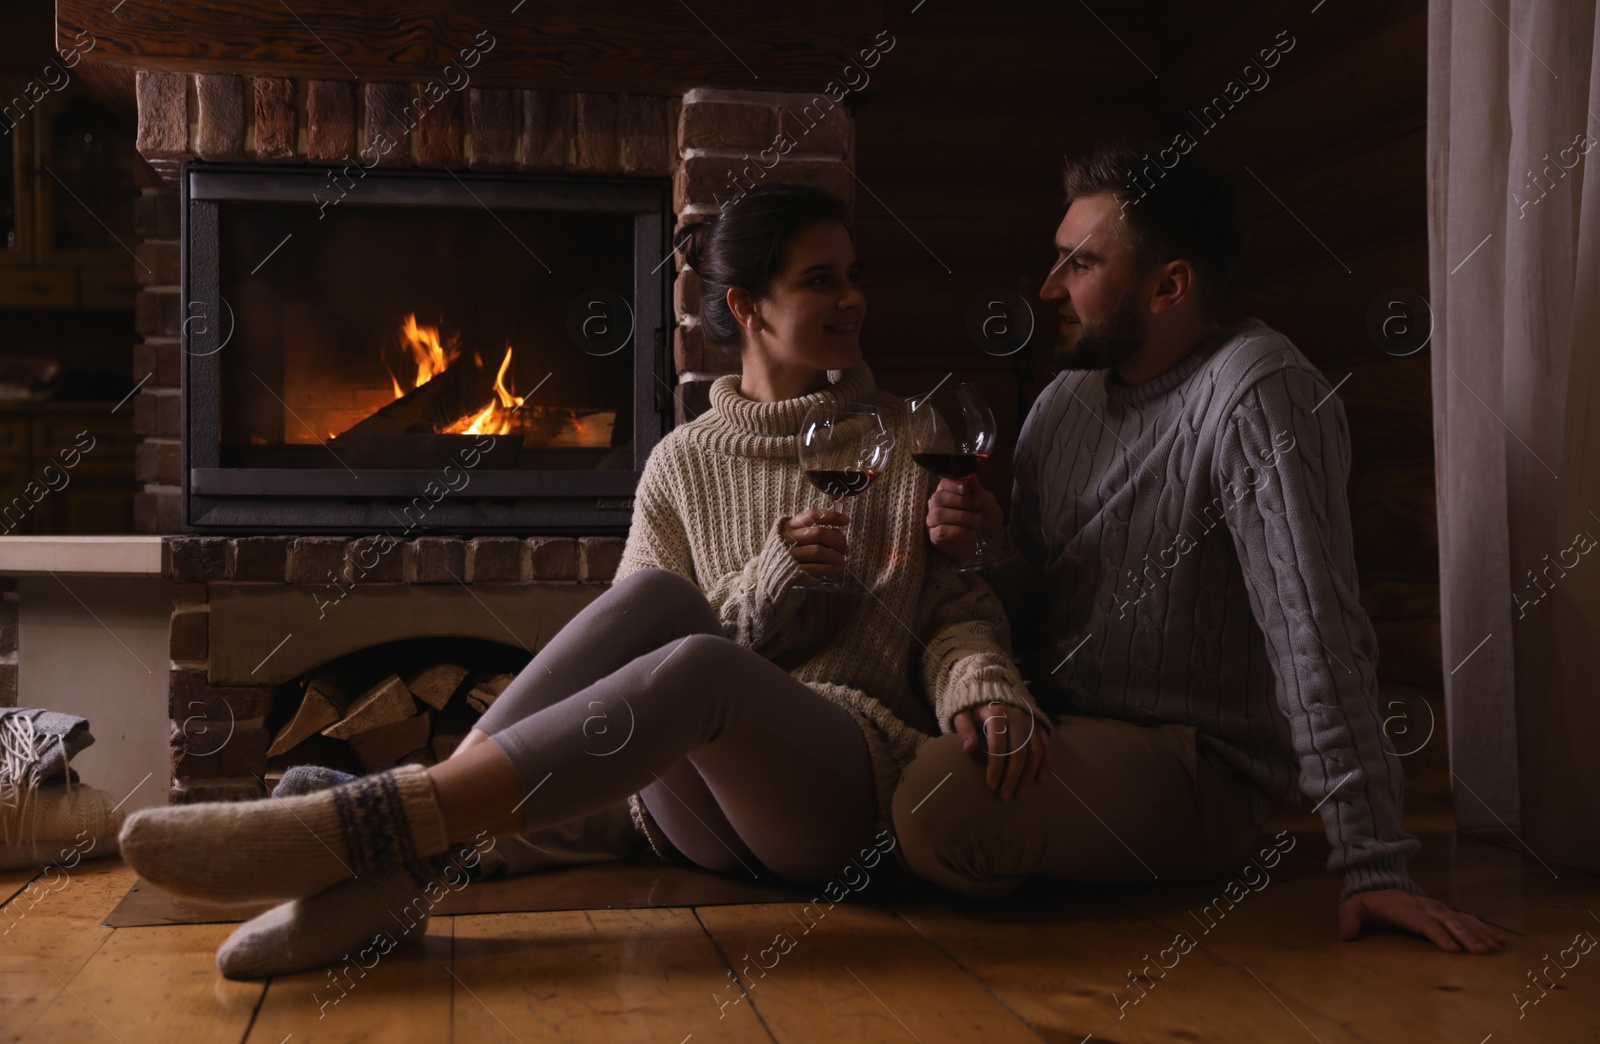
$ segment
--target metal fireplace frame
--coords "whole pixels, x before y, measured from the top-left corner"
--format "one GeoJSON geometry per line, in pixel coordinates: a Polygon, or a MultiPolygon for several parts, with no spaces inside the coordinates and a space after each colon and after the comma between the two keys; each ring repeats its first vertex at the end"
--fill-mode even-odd
{"type": "Polygon", "coordinates": [[[633,468],[629,470],[481,470],[458,492],[433,500],[426,490],[439,485],[439,469],[370,471],[358,477],[339,469],[228,468],[220,466],[221,358],[228,334],[225,314],[206,321],[203,303],[220,301],[218,202],[304,202],[328,185],[323,168],[188,162],[181,173],[182,300],[190,305],[182,314],[182,472],[183,526],[188,531],[222,533],[364,533],[396,531],[400,509],[420,498],[429,506],[415,528],[426,533],[622,533],[631,521],[632,498],[649,452],[672,425],[669,290],[673,269],[659,263],[667,255],[673,211],[669,179],[373,169],[365,173],[362,187],[341,207],[414,205],[619,212],[633,214],[634,282],[633,376],[633,468]]]}

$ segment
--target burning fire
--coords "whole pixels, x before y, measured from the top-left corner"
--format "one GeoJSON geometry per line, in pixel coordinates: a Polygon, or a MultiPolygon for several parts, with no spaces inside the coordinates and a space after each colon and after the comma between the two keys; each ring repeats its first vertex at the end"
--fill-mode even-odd
{"type": "MultiPolygon", "coordinates": [[[[438,328],[419,325],[414,313],[407,315],[402,325],[401,336],[416,363],[417,372],[411,389],[419,388],[441,372],[458,357],[459,352],[454,342],[447,346],[441,343],[438,328]]],[[[401,387],[399,380],[391,374],[396,399],[401,398],[407,391],[401,387]]]]}
{"type": "Polygon", "coordinates": [[[496,397],[486,408],[468,421],[461,422],[446,429],[445,433],[508,435],[511,431],[510,414],[524,403],[523,397],[513,395],[507,388],[504,381],[512,359],[512,347],[508,344],[496,376],[494,388],[496,397]]]}
{"type": "MultiPolygon", "coordinates": [[[[447,343],[441,341],[438,327],[419,324],[413,312],[407,315],[401,326],[401,339],[416,365],[416,374],[411,389],[403,388],[399,379],[391,373],[395,399],[399,399],[439,375],[459,357],[459,348],[454,340],[447,343]]],[[[523,397],[514,395],[505,383],[512,359],[512,347],[508,344],[494,381],[494,396],[482,410],[443,429],[444,434],[507,435],[511,433],[511,414],[524,403],[523,397]]],[[[475,356],[475,361],[481,365],[481,357],[475,356]]]]}

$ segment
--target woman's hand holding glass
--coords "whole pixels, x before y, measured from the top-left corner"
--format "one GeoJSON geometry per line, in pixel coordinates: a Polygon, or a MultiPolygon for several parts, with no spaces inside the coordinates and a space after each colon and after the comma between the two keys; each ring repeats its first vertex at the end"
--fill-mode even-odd
{"type": "Polygon", "coordinates": [[[807,510],[784,520],[781,526],[782,537],[790,544],[790,554],[809,577],[818,578],[843,574],[849,548],[844,527],[849,524],[849,516],[836,510],[818,508],[807,510]]]}
{"type": "MultiPolygon", "coordinates": [[[[894,440],[883,412],[875,405],[827,399],[810,406],[797,441],[799,464],[809,482],[837,504],[864,493],[887,468],[894,440]]],[[[791,587],[816,593],[842,593],[840,576],[848,571],[844,560],[849,548],[841,531],[837,541],[807,532],[805,553],[818,568],[805,570],[806,578],[792,583],[791,587]]],[[[848,524],[849,517],[835,509],[821,508],[800,513],[794,518],[805,518],[809,524],[800,528],[848,524]]]]}

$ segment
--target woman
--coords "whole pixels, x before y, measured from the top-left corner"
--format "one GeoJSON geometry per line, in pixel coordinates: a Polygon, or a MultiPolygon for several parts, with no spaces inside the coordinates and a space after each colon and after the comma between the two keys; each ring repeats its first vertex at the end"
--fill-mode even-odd
{"type": "MultiPolygon", "coordinates": [[[[895,785],[920,743],[988,704],[1010,705],[1022,721],[1036,711],[1010,660],[1005,619],[989,588],[928,553],[921,522],[930,485],[899,441],[881,479],[853,502],[863,547],[851,553],[840,511],[801,508],[820,499],[799,468],[796,436],[809,406],[833,398],[878,404],[898,429],[900,400],[879,391],[861,357],[859,334],[865,310],[843,203],[816,188],[771,183],[752,190],[717,219],[693,227],[685,258],[702,283],[701,325],[713,344],[740,350],[744,373],[713,384],[710,412],[672,431],[652,453],[638,486],[634,519],[615,582],[542,649],[451,758],[430,768],[408,765],[319,792],[245,805],[218,803],[143,811],[131,817],[122,835],[123,856],[150,882],[184,897],[225,902],[293,899],[238,930],[218,955],[226,974],[269,975],[322,963],[395,926],[388,913],[427,885],[449,843],[550,827],[601,810],[632,794],[636,821],[660,851],[675,849],[701,868],[756,876],[758,866],[797,883],[832,879],[863,847],[884,847],[895,785]],[[820,597],[791,586],[803,576],[840,575],[859,598],[820,597]]],[[[1016,753],[1030,780],[1044,775],[1046,718],[1016,753]]]]}

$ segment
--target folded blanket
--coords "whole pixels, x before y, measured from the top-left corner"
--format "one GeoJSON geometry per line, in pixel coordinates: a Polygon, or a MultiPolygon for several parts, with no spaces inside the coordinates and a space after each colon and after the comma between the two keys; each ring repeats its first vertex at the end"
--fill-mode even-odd
{"type": "Polygon", "coordinates": [[[57,864],[66,867],[76,866],[81,858],[116,854],[117,838],[125,813],[113,806],[110,795],[89,786],[77,785],[78,775],[70,766],[70,758],[94,742],[86,718],[33,708],[27,709],[0,709],[0,869],[57,864]]]}
{"type": "Polygon", "coordinates": [[[0,786],[10,781],[17,784],[42,782],[60,776],[76,781],[69,764],[70,759],[95,742],[87,718],[36,708],[0,708],[0,786]]]}
{"type": "Polygon", "coordinates": [[[126,812],[113,806],[113,796],[89,786],[51,783],[33,789],[9,788],[0,794],[0,869],[54,865],[70,869],[83,859],[114,855],[119,851],[118,837],[126,812]]]}

